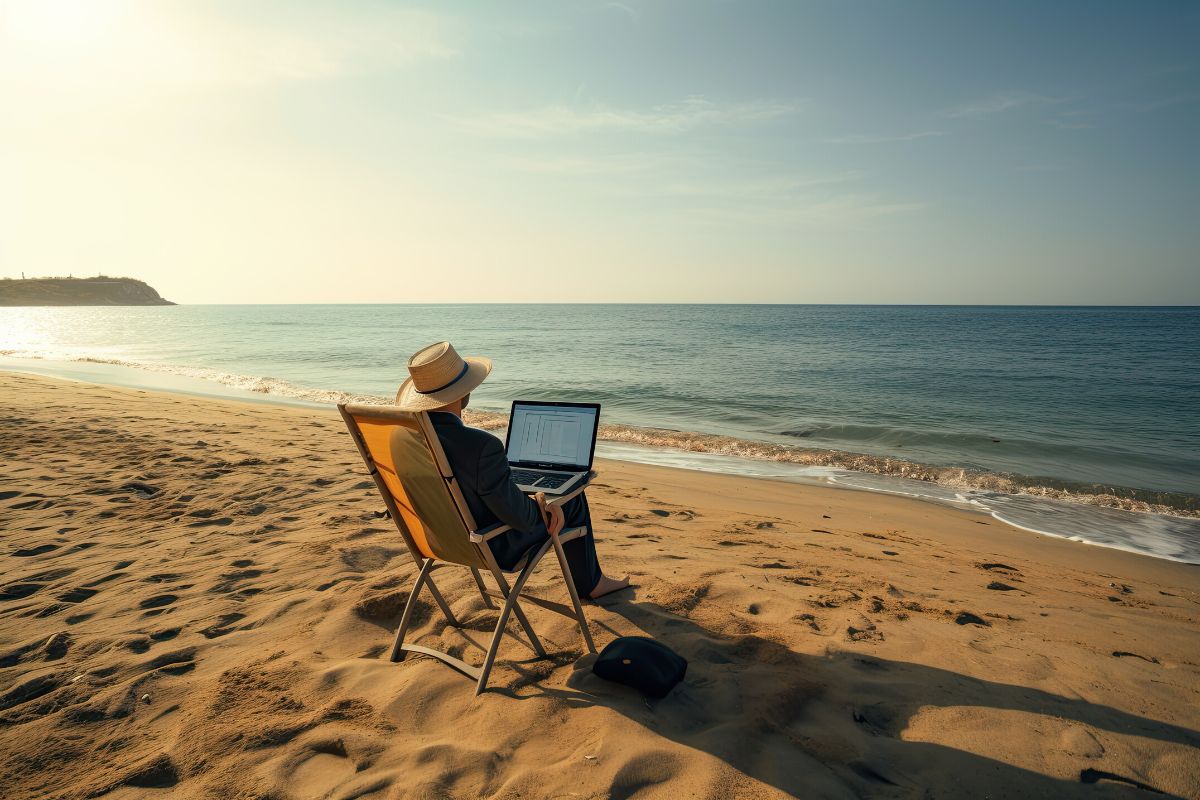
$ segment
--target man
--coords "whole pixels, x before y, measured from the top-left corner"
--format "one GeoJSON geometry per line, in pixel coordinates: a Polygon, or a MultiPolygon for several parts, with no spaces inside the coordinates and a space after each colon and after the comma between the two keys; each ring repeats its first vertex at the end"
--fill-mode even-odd
{"type": "Polygon", "coordinates": [[[461,358],[448,342],[439,342],[414,353],[408,364],[410,375],[397,392],[396,404],[405,411],[427,411],[471,513],[481,529],[502,521],[513,529],[488,541],[499,567],[510,570],[530,548],[544,543],[552,531],[556,534],[565,527],[586,527],[586,535],[563,545],[578,595],[594,599],[629,586],[628,579],[616,580],[603,575],[597,559],[588,503],[582,493],[561,506],[547,506],[545,516],[539,503],[522,493],[514,483],[503,445],[495,435],[466,426],[460,418],[469,401],[470,392],[482,384],[492,369],[491,360],[480,357],[461,358]]]}

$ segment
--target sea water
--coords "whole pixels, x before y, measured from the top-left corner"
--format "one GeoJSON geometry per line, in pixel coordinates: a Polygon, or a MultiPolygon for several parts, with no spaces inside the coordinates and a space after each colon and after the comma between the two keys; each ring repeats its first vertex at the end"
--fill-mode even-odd
{"type": "Polygon", "coordinates": [[[482,424],[498,428],[512,399],[584,400],[602,402],[604,452],[633,460],[895,491],[984,510],[1030,529],[1179,560],[1200,562],[1200,308],[725,305],[233,305],[129,308],[0,308],[0,354],[6,367],[150,386],[168,378],[186,381],[185,390],[329,403],[348,399],[387,402],[403,378],[408,354],[436,340],[449,338],[462,354],[489,355],[495,372],[471,397],[482,424]]]}

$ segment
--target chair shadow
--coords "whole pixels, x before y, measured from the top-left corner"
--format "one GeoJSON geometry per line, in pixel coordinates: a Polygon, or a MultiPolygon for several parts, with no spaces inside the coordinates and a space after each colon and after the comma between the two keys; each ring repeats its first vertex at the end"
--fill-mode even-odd
{"type": "MultiPolygon", "coordinates": [[[[714,632],[627,592],[602,606],[676,650],[690,662],[686,680],[662,701],[649,701],[631,689],[601,680],[591,673],[592,655],[578,660],[565,690],[545,687],[545,672],[530,662],[507,663],[524,677],[515,687],[488,689],[517,699],[552,696],[571,706],[602,705],[619,712],[660,735],[720,759],[738,771],[790,794],[806,795],[1091,797],[1140,795],[1139,790],[1171,796],[1137,779],[1090,768],[1082,757],[1078,777],[1067,781],[945,745],[900,739],[909,721],[924,707],[974,706],[1054,717],[1107,731],[1200,748],[1200,735],[1193,730],[1142,717],[1121,710],[1036,689],[974,678],[944,669],[847,652],[823,656],[799,654],[780,643],[755,635],[727,635],[714,632]]],[[[611,797],[627,796],[620,786],[613,786],[611,797]]]]}

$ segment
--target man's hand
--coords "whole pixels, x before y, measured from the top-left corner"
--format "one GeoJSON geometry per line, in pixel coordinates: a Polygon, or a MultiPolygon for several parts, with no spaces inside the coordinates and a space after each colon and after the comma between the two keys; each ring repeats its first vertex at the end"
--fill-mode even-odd
{"type": "Polygon", "coordinates": [[[547,511],[550,518],[547,524],[548,529],[551,535],[557,535],[562,529],[565,523],[565,518],[563,510],[560,505],[547,505],[547,511]]]}
{"type": "Polygon", "coordinates": [[[539,492],[534,495],[534,498],[541,510],[546,527],[551,535],[557,535],[562,529],[565,523],[565,517],[561,506],[549,504],[543,492],[539,492]]]}

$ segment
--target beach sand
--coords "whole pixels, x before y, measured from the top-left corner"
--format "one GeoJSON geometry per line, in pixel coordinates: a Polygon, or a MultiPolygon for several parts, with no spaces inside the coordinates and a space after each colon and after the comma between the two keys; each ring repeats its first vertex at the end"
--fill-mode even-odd
{"type": "MultiPolygon", "coordinates": [[[[727,797],[1135,797],[1141,784],[1177,796],[1200,798],[1200,572],[1196,567],[1035,535],[979,515],[900,497],[604,461],[589,493],[605,572],[632,575],[636,588],[586,607],[600,648],[619,635],[652,635],[690,660],[686,681],[657,702],[595,677],[571,621],[525,604],[552,657],[537,661],[519,639],[507,637],[488,693],[475,699],[472,682],[438,662],[418,656],[394,665],[383,656],[416,571],[335,411],[211,400],[0,373],[0,796],[78,798],[727,797]]],[[[470,631],[448,628],[426,595],[416,611],[418,640],[479,664],[492,620],[465,570],[446,569],[437,581],[470,631]]],[[[532,593],[562,602],[567,596],[552,558],[531,579],[532,593]]]]}

